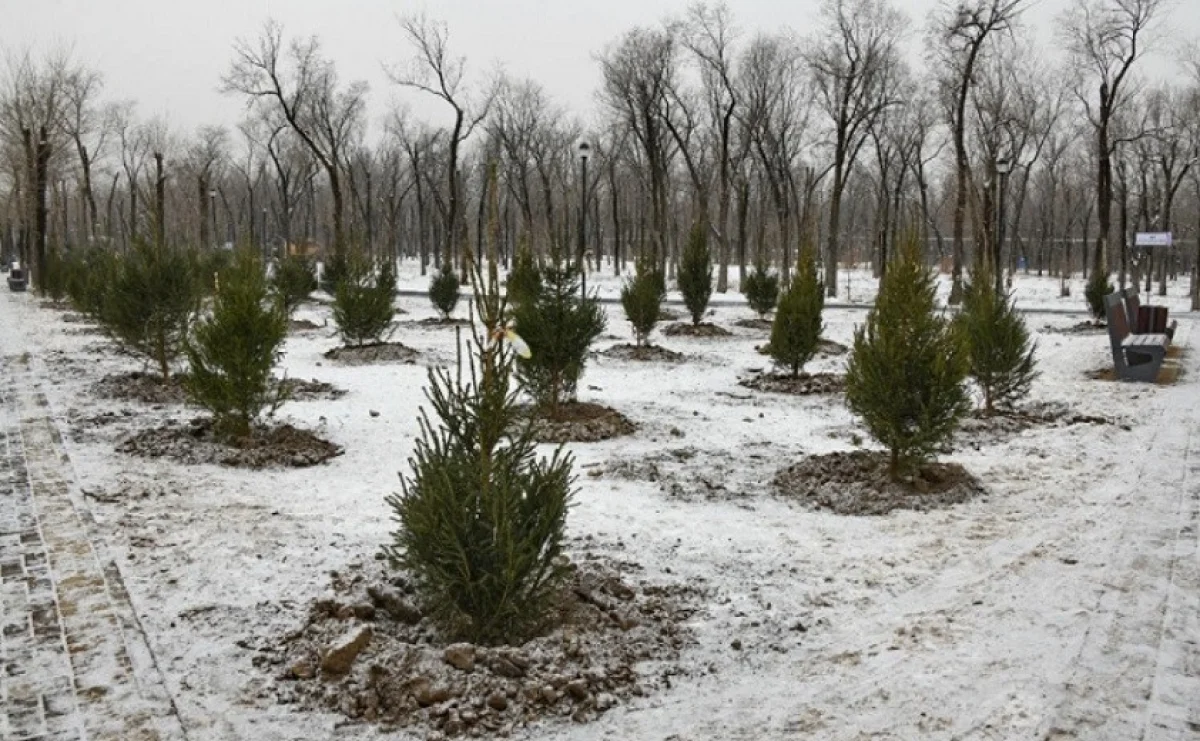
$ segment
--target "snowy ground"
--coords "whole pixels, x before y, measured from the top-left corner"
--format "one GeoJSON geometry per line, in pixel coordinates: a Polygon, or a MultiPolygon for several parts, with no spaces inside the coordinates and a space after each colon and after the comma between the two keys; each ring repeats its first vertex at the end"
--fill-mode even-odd
{"type": "MultiPolygon", "coordinates": [[[[595,723],[548,722],[527,731],[531,739],[930,739],[1133,738],[1117,730],[1117,718],[1153,718],[1180,649],[1163,648],[1162,615],[1196,593],[1194,527],[1189,558],[1159,557],[1176,543],[1198,478],[1188,476],[1187,453],[1197,426],[1195,353],[1184,355],[1184,373],[1174,386],[1144,386],[1089,380],[1086,371],[1112,366],[1106,334],[1058,332],[1083,320],[1079,315],[1031,314],[1042,372],[1031,398],[1111,421],[974,436],[947,455],[983,480],[989,496],[941,511],[867,518],[815,513],[775,495],[768,484],[776,470],[804,455],[850,449],[861,430],[837,396],[793,397],[754,392],[736,382],[768,361],[755,351],[767,332],[733,327],[749,309],[722,305],[709,319],[735,331],[729,339],[654,338],[691,358],[679,366],[593,358],[583,380],[581,398],[615,407],[641,425],[635,436],[571,447],[583,476],[568,526],[574,545],[641,565],[640,579],[652,584],[702,583],[716,594],[690,624],[697,642],[682,657],[690,673],[672,688],[610,711],[595,723]],[[1158,619],[1159,636],[1107,638],[1117,628],[1158,619]],[[1149,645],[1149,658],[1124,644],[1135,639],[1149,645]]],[[[421,365],[337,367],[321,356],[337,344],[332,327],[291,335],[283,362],[288,376],[328,381],[350,392],[338,401],[290,402],[280,411],[283,420],[312,428],[346,449],[344,455],[319,468],[252,472],[131,458],[112,452],[125,435],[197,411],[99,400],[88,388],[104,374],[136,369],[136,363],[27,296],[5,295],[0,304],[7,355],[27,351],[50,380],[50,408],[64,430],[75,474],[118,565],[191,741],[404,738],[327,714],[303,713],[277,703],[247,646],[298,623],[311,601],[328,590],[330,572],[373,558],[393,527],[384,503],[411,453],[427,370],[421,365]],[[129,409],[116,424],[88,425],[84,420],[129,409]]],[[[415,324],[434,313],[425,299],[404,297],[395,339],[420,350],[427,365],[454,362],[454,329],[415,324]]],[[[1074,281],[1071,299],[1058,299],[1058,280],[1021,277],[1016,282],[1017,301],[1025,307],[1081,309],[1083,281],[1074,281]]],[[[862,310],[834,309],[826,313],[826,337],[847,345],[862,310]]],[[[596,349],[632,340],[618,307],[609,306],[609,330],[596,349]]],[[[870,296],[874,282],[864,273],[851,277],[853,299],[870,296]]],[[[326,325],[328,308],[307,303],[297,317],[326,325]]],[[[1174,315],[1187,307],[1186,286],[1180,283],[1166,300],[1174,315]]],[[[1177,344],[1189,344],[1195,318],[1181,312],[1177,344]]],[[[840,371],[845,356],[816,360],[809,371],[840,371]]],[[[405,265],[401,287],[422,289],[426,282],[405,265]]],[[[592,276],[604,295],[616,295],[618,281],[592,276]]],[[[1193,619],[1177,643],[1200,642],[1193,619]]]]}

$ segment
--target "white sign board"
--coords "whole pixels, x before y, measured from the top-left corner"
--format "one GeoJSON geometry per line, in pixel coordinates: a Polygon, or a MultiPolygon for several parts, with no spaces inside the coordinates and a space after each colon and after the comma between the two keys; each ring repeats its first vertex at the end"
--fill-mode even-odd
{"type": "Polygon", "coordinates": [[[1135,238],[1135,246],[1140,247],[1168,247],[1172,246],[1172,233],[1168,232],[1160,232],[1158,233],[1136,233],[1135,238]]]}

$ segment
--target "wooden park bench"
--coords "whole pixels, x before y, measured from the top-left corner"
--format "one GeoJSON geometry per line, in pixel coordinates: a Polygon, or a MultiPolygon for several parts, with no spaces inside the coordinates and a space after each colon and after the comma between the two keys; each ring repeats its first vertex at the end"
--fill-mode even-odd
{"type": "Polygon", "coordinates": [[[1168,324],[1168,308],[1164,306],[1149,305],[1141,306],[1139,294],[1136,288],[1126,288],[1123,293],[1127,320],[1132,334],[1165,334],[1171,342],[1177,326],[1177,320],[1171,320],[1168,324]]]}
{"type": "Polygon", "coordinates": [[[1108,326],[1108,330],[1116,375],[1121,379],[1154,382],[1164,361],[1170,341],[1166,333],[1132,333],[1126,314],[1125,302],[1120,294],[1114,293],[1104,297],[1108,326]]]}

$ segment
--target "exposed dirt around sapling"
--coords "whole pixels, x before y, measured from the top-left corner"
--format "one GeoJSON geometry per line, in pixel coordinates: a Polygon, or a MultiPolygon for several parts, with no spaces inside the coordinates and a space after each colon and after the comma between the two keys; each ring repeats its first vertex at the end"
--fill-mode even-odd
{"type": "Polygon", "coordinates": [[[743,319],[735,321],[733,326],[749,329],[770,331],[773,326],[773,320],[762,318],[754,318],[752,319],[743,319]]]}
{"type": "Polygon", "coordinates": [[[845,391],[845,376],[840,374],[824,373],[811,374],[802,373],[794,377],[786,373],[769,372],[757,374],[739,381],[739,385],[760,391],[796,395],[828,394],[841,393],[845,391]]]}
{"type": "Polygon", "coordinates": [[[385,342],[358,346],[343,346],[332,349],[324,353],[324,357],[344,365],[358,365],[382,363],[392,363],[417,364],[421,352],[397,342],[385,342]]]}
{"type": "Polygon", "coordinates": [[[347,391],[329,383],[313,379],[286,378],[283,382],[288,399],[295,401],[309,401],[336,400],[346,395],[347,391]]]}
{"type": "Polygon", "coordinates": [[[1108,326],[1104,323],[1098,323],[1089,320],[1065,327],[1055,327],[1050,325],[1046,325],[1040,330],[1045,333],[1072,335],[1096,335],[1105,333],[1108,326]]]}
{"type": "Polygon", "coordinates": [[[327,325],[320,325],[308,319],[291,319],[289,322],[289,331],[296,332],[303,332],[323,329],[327,325]]]}
{"type": "MultiPolygon", "coordinates": [[[[631,434],[637,430],[637,425],[620,412],[605,406],[588,402],[567,402],[559,405],[557,414],[553,417],[538,415],[532,421],[535,439],[540,443],[596,442],[631,434]]],[[[533,414],[532,408],[525,408],[524,413],[533,414]]]]}
{"type": "Polygon", "coordinates": [[[976,410],[962,421],[954,440],[954,447],[968,446],[977,449],[984,445],[996,444],[1007,438],[1033,428],[1062,428],[1080,425],[1115,425],[1126,431],[1131,428],[1129,422],[1108,417],[1080,413],[1067,404],[1048,402],[1027,403],[1015,408],[998,408],[990,415],[981,410],[976,410]]]}
{"type": "Polygon", "coordinates": [[[615,345],[598,353],[599,356],[618,360],[642,362],[659,362],[678,363],[686,361],[687,356],[683,354],[657,345],[649,344],[641,346],[626,343],[615,345]]]}
{"type": "Polygon", "coordinates": [[[661,332],[666,336],[680,336],[706,338],[731,336],[732,332],[720,326],[707,322],[702,322],[698,324],[693,324],[689,322],[677,322],[666,325],[661,332]]]}
{"type": "Polygon", "coordinates": [[[268,637],[255,662],[275,674],[273,687],[280,703],[341,713],[353,719],[381,723],[381,731],[408,727],[430,738],[508,734],[534,723],[586,722],[634,696],[642,696],[671,685],[671,677],[686,673],[679,662],[681,650],[693,641],[684,623],[698,610],[708,591],[700,585],[659,586],[625,581],[615,565],[592,560],[576,567],[561,601],[552,630],[517,647],[490,647],[451,642],[442,637],[418,609],[407,581],[378,562],[335,572],[333,595],[313,603],[304,626],[283,636],[268,637]],[[333,648],[362,635],[369,636],[358,649],[334,654],[333,648]]]}
{"type": "Polygon", "coordinates": [[[905,481],[892,481],[888,471],[889,453],[873,451],[849,451],[807,457],[775,474],[773,485],[779,494],[814,509],[831,511],[843,515],[884,515],[896,509],[925,511],[955,505],[987,494],[982,484],[960,465],[952,463],[930,463],[921,467],[918,474],[905,481]]]}
{"type": "Polygon", "coordinates": [[[153,405],[174,404],[183,404],[188,401],[181,376],[177,374],[172,376],[164,382],[161,376],[140,371],[127,372],[129,373],[111,374],[106,376],[92,386],[92,393],[105,398],[127,401],[135,401],[153,405]]]}
{"type": "Polygon", "coordinates": [[[285,424],[256,426],[249,438],[238,441],[237,445],[227,444],[215,438],[211,418],[202,417],[183,423],[173,420],[167,421],[163,426],[143,431],[125,439],[116,446],[118,452],[151,458],[164,457],[187,465],[214,464],[242,468],[307,467],[322,463],[343,453],[342,448],[317,436],[313,433],[285,424]]]}

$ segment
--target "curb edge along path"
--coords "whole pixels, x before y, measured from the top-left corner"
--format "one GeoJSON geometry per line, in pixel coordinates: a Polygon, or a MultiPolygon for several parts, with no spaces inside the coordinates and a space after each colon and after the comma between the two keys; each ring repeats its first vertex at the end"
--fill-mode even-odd
{"type": "MultiPolygon", "coordinates": [[[[1037,737],[1046,741],[1091,740],[1134,741],[1177,741],[1200,738],[1200,448],[1200,406],[1195,397],[1196,385],[1184,382],[1166,388],[1156,425],[1146,425],[1149,440],[1138,448],[1156,453],[1142,458],[1137,483],[1118,499],[1129,505],[1111,514],[1123,520],[1120,538],[1106,558],[1107,566],[1078,655],[1073,661],[1057,709],[1049,715],[1037,737]]],[[[1200,331],[1194,318],[1179,328],[1186,351],[1183,373],[1197,373],[1198,365],[1191,336],[1200,331]]]]}
{"type": "Polygon", "coordinates": [[[5,355],[0,357],[0,621],[4,625],[0,637],[0,739],[15,741],[182,741],[186,736],[115,563],[107,557],[94,519],[82,500],[47,399],[35,379],[29,354],[14,356],[7,353],[28,348],[15,325],[25,309],[6,296],[0,317],[0,336],[5,355]]]}

